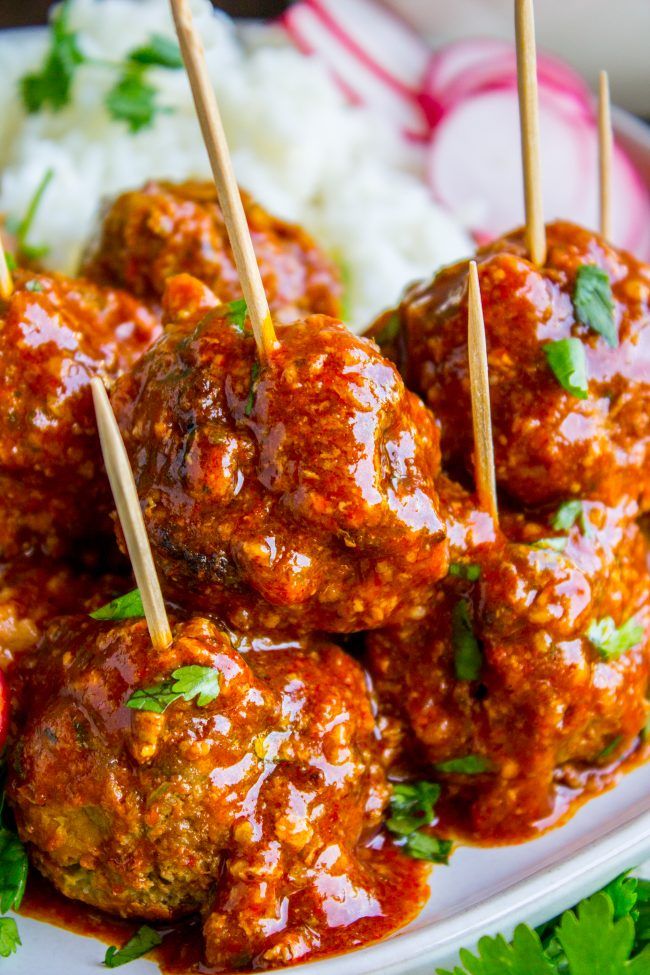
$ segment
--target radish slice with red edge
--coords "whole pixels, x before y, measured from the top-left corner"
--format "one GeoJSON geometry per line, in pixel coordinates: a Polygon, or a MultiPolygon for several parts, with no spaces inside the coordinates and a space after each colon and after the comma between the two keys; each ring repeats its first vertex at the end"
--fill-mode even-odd
{"type": "Polygon", "coordinates": [[[414,96],[420,90],[431,54],[430,48],[414,30],[395,14],[373,0],[306,0],[306,4],[311,7],[335,36],[372,71],[389,85],[409,96],[414,96]]]}
{"type": "MultiPolygon", "coordinates": [[[[443,118],[433,135],[428,162],[428,179],[435,197],[457,214],[465,215],[475,234],[483,239],[507,232],[523,222],[523,195],[519,141],[519,123],[517,91],[512,88],[484,92],[460,102],[443,118]]],[[[540,117],[544,206],[546,220],[565,219],[590,227],[597,227],[597,131],[594,119],[567,110],[565,97],[540,86],[540,117]]],[[[647,192],[625,154],[618,147],[613,160],[612,180],[614,203],[613,243],[633,251],[640,257],[646,256],[647,238],[645,229],[650,223],[650,205],[647,192]]]]}
{"type": "Polygon", "coordinates": [[[303,53],[315,55],[328,69],[350,101],[365,105],[378,111],[409,137],[421,141],[428,137],[430,130],[416,97],[405,93],[400,85],[386,82],[349,44],[342,41],[340,34],[335,34],[310,4],[305,2],[292,5],[280,19],[280,23],[297,46],[303,53]]]}

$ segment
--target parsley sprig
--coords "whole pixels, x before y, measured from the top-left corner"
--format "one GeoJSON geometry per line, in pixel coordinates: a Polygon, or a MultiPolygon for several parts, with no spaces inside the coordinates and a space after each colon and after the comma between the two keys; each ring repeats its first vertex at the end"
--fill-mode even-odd
{"type": "Polygon", "coordinates": [[[122,596],[116,598],[89,614],[94,620],[119,620],[133,618],[140,618],[145,616],[140,590],[136,588],[122,596]]]}
{"type": "Polygon", "coordinates": [[[114,946],[108,947],[103,964],[108,968],[117,968],[141,957],[162,943],[162,936],[148,925],[143,925],[127,942],[122,948],[118,949],[114,946]]]}
{"type": "Polygon", "coordinates": [[[220,690],[220,672],[211,667],[190,665],[175,669],[170,678],[157,685],[136,690],[126,702],[126,706],[134,710],[147,711],[162,714],[173,703],[182,699],[189,703],[196,698],[197,707],[205,707],[217,698],[220,690]]]}
{"type": "MultiPolygon", "coordinates": [[[[0,913],[5,916],[9,910],[18,910],[24,896],[28,870],[28,862],[26,850],[15,832],[6,826],[3,818],[4,804],[4,788],[0,793],[0,913]]],[[[16,952],[21,943],[16,921],[11,917],[2,916],[0,920],[0,957],[7,957],[16,952]]]]}
{"type": "Polygon", "coordinates": [[[386,825],[406,854],[415,859],[420,859],[436,863],[448,863],[453,843],[427,832],[423,828],[433,824],[435,817],[435,805],[440,795],[440,786],[426,781],[419,781],[411,783],[401,783],[394,785],[390,806],[390,816],[386,821],[386,825]]]}
{"type": "Polygon", "coordinates": [[[438,975],[596,975],[646,975],[650,970],[650,952],[647,909],[650,902],[650,882],[637,880],[624,875],[611,883],[602,891],[582,901],[578,906],[534,930],[525,925],[518,925],[511,942],[507,942],[503,936],[485,937],[479,941],[476,955],[463,948],[460,953],[460,965],[451,972],[438,968],[438,975]]]}
{"type": "Polygon", "coordinates": [[[55,112],[64,108],[71,100],[73,82],[80,67],[109,69],[118,72],[117,79],[106,95],[105,104],[111,118],[125,123],[131,132],[135,133],[151,125],[158,114],[171,110],[159,104],[157,88],[150,82],[148,72],[153,67],[171,70],[181,69],[183,63],[179,48],[175,41],[156,33],[152,34],[147,42],[131,50],[122,62],[114,63],[93,59],[83,52],[78,41],[78,33],[71,29],[69,21],[70,0],[65,0],[52,20],[49,47],[40,69],[25,75],[19,81],[20,92],[25,109],[31,114],[48,109],[55,112]]]}

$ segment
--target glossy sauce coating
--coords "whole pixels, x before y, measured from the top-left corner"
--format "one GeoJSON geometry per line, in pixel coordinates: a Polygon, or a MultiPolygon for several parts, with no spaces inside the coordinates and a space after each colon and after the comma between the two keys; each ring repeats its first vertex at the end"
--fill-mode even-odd
{"type": "MultiPolygon", "coordinates": [[[[99,239],[84,262],[83,273],[99,281],[122,287],[149,301],[160,300],[168,278],[179,273],[189,273],[208,285],[223,303],[242,298],[242,291],[213,182],[190,181],[178,184],[150,181],[140,189],[121,194],[109,205],[104,215],[99,239]]],[[[244,207],[269,306],[277,321],[288,323],[312,312],[340,316],[341,282],[337,269],[306,231],[272,216],[247,194],[241,193],[244,207]]]]}
{"type": "Polygon", "coordinates": [[[366,845],[378,827],[390,791],[376,756],[375,727],[363,670],[337,647],[314,639],[277,646],[266,640],[241,643],[242,655],[214,623],[198,618],[174,625],[174,642],[167,651],[153,652],[143,620],[111,624],[68,618],[52,625],[39,656],[27,659],[21,675],[29,702],[23,730],[11,752],[8,794],[22,839],[28,843],[33,863],[67,895],[121,916],[165,920],[201,910],[208,966],[269,968],[338,947],[344,932],[347,944],[374,940],[408,920],[422,901],[427,868],[386,849],[366,845]],[[214,667],[219,673],[219,696],[206,706],[176,700],[162,715],[126,708],[125,703],[135,689],[156,685],[180,666],[214,667]],[[403,903],[396,885],[410,885],[415,899],[403,903]]]}
{"type": "Polygon", "coordinates": [[[259,377],[254,341],[223,314],[212,295],[193,278],[181,275],[171,281],[165,294],[169,321],[158,343],[115,387],[112,399],[130,457],[157,565],[169,594],[191,609],[222,614],[238,629],[292,627],[340,632],[353,631],[420,616],[435,582],[446,572],[447,550],[434,482],[439,461],[438,432],[432,417],[415,396],[405,390],[397,371],[379,353],[375,344],[352,335],[340,322],[319,315],[278,329],[279,345],[259,377]]]}
{"type": "Polygon", "coordinates": [[[89,382],[96,374],[109,381],[129,366],[150,343],[158,328],[155,318],[142,304],[123,292],[102,288],[89,282],[58,276],[16,271],[14,292],[7,302],[0,302],[0,463],[0,561],[35,547],[50,555],[61,555],[81,540],[109,532],[110,494],[101,459],[89,382]]]}
{"type": "Polygon", "coordinates": [[[613,510],[598,503],[585,504],[589,538],[576,526],[570,531],[564,553],[538,544],[543,538],[556,535],[544,517],[501,516],[505,534],[495,533],[467,496],[463,515],[460,491],[439,486],[444,506],[451,499],[459,525],[473,524],[470,532],[449,526],[451,565],[470,564],[481,572],[477,582],[450,576],[434,595],[426,621],[368,634],[368,665],[377,687],[390,761],[400,774],[431,774],[445,784],[440,810],[443,825],[473,841],[521,840],[546,828],[565,811],[567,792],[573,800],[586,790],[602,788],[618,763],[636,747],[647,718],[646,695],[650,662],[650,580],[647,569],[647,546],[634,521],[636,507],[628,502],[613,510]],[[611,616],[618,627],[633,616],[644,631],[641,639],[615,659],[605,660],[586,635],[591,623],[611,616]],[[471,627],[483,661],[475,679],[460,678],[457,669],[457,614],[463,603],[471,627]],[[488,765],[480,774],[446,773],[436,765],[476,755],[488,765]]]}
{"type": "MultiPolygon", "coordinates": [[[[547,227],[548,255],[546,268],[536,269],[526,257],[522,231],[516,232],[479,250],[477,259],[487,338],[497,479],[502,490],[527,506],[558,502],[572,496],[597,500],[614,505],[627,496],[638,500],[645,509],[650,505],[650,268],[605,243],[599,236],[568,223],[557,222],[547,227]],[[572,298],[577,270],[583,265],[596,265],[610,276],[620,345],[612,349],[601,335],[577,321],[572,298]],[[571,337],[578,337],[585,348],[589,381],[588,399],[580,400],[564,389],[551,370],[544,349],[549,342],[571,337]]],[[[467,356],[467,262],[444,269],[429,283],[417,284],[407,291],[398,310],[400,331],[399,340],[386,339],[398,347],[407,385],[421,393],[442,424],[442,453],[447,464],[471,467],[472,431],[467,356]]],[[[386,318],[376,326],[386,335],[386,318]]]]}

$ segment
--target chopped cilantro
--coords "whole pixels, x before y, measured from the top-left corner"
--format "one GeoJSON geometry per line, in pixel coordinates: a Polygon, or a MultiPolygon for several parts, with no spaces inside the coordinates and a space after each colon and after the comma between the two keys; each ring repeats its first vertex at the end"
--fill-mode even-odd
{"type": "Polygon", "coordinates": [[[132,50],[127,56],[128,60],[144,65],[158,66],[170,69],[179,69],[183,67],[183,59],[178,45],[175,40],[153,32],[147,43],[132,50]]]}
{"type": "Polygon", "coordinates": [[[623,736],[620,735],[613,738],[605,748],[598,754],[596,761],[598,762],[602,762],[612,756],[623,742],[623,736]]]}
{"type": "Polygon", "coordinates": [[[560,536],[561,537],[545,537],[537,540],[532,546],[536,548],[553,550],[559,552],[564,552],[568,543],[568,538],[560,536]]]}
{"type": "Polygon", "coordinates": [[[226,316],[230,322],[240,329],[240,331],[245,332],[245,325],[248,312],[247,305],[245,299],[240,299],[228,303],[226,316]]]}
{"type": "Polygon", "coordinates": [[[493,766],[490,760],[482,756],[476,755],[469,755],[462,757],[448,760],[444,762],[436,764],[435,767],[439,772],[455,774],[466,774],[471,775],[484,773],[492,770],[493,766]]]}
{"type": "Polygon", "coordinates": [[[26,290],[32,293],[40,293],[44,290],[41,284],[38,280],[29,280],[25,285],[26,290]]]}
{"type": "Polygon", "coordinates": [[[619,340],[615,318],[615,309],[609,276],[606,272],[595,265],[582,265],[578,270],[573,295],[573,302],[577,317],[580,322],[600,334],[611,347],[617,347],[619,340]]]}
{"type": "Polygon", "coordinates": [[[137,65],[126,70],[106,96],[106,107],[113,120],[125,122],[131,132],[135,133],[150,126],[153,122],[155,116],[161,111],[167,111],[156,104],[157,89],[146,81],[144,77],[144,69],[137,65]]]}
{"type": "Polygon", "coordinates": [[[65,0],[54,16],[51,25],[49,47],[43,63],[39,70],[25,75],[19,81],[20,92],[25,109],[31,114],[48,107],[53,111],[58,111],[69,102],[72,84],[77,68],[86,60],[78,45],[76,32],[71,31],[69,27],[69,0],[65,0]]]}
{"type": "Polygon", "coordinates": [[[469,610],[469,602],[463,598],[455,606],[452,613],[452,642],[454,653],[455,674],[458,679],[469,681],[478,679],[483,663],[482,655],[478,641],[473,631],[469,610]]]}
{"type": "Polygon", "coordinates": [[[480,565],[474,563],[452,562],[449,567],[449,575],[455,577],[474,582],[480,578],[481,573],[481,569],[480,565]]]}
{"type": "Polygon", "coordinates": [[[171,678],[151,687],[136,690],[126,702],[127,707],[136,710],[163,713],[173,703],[181,699],[190,702],[195,698],[198,707],[205,707],[218,697],[220,689],[220,674],[215,668],[195,665],[190,665],[174,670],[171,678]]]}
{"type": "Polygon", "coordinates": [[[453,847],[453,842],[422,831],[418,831],[409,835],[404,846],[405,851],[411,858],[430,861],[434,863],[447,864],[453,847]]]}
{"type": "Polygon", "coordinates": [[[558,381],[567,392],[580,399],[586,399],[588,394],[587,365],[585,350],[582,343],[579,339],[572,337],[548,343],[543,347],[550,367],[558,381]]]}
{"type": "Polygon", "coordinates": [[[109,968],[119,967],[141,957],[162,943],[162,936],[148,925],[143,925],[127,942],[122,948],[118,949],[113,945],[107,949],[104,961],[104,965],[109,968]]]}
{"type": "Polygon", "coordinates": [[[137,588],[121,596],[116,598],[89,614],[94,620],[117,620],[142,617],[145,615],[140,592],[137,588]]]}
{"type": "Polygon", "coordinates": [[[558,531],[570,531],[578,521],[582,532],[585,536],[590,536],[592,532],[591,523],[587,518],[582,500],[572,500],[561,503],[551,520],[552,528],[558,531]]]}
{"type": "Polygon", "coordinates": [[[11,831],[3,827],[0,831],[0,913],[5,914],[10,910],[19,908],[24,894],[28,869],[27,854],[18,837],[11,831]]]}
{"type": "Polygon", "coordinates": [[[385,822],[390,831],[399,835],[408,835],[422,826],[431,824],[434,819],[434,807],[440,795],[440,785],[423,781],[411,783],[401,783],[393,785],[393,792],[390,805],[390,818],[385,822]]]}
{"type": "Polygon", "coordinates": [[[18,947],[22,945],[16,922],[12,917],[0,917],[0,957],[6,958],[17,951],[18,947]]]}
{"type": "Polygon", "coordinates": [[[254,361],[251,368],[249,392],[244,412],[247,417],[251,415],[254,407],[256,387],[260,374],[260,366],[258,361],[254,361]]]}
{"type": "Polygon", "coordinates": [[[617,628],[612,617],[606,617],[598,621],[593,620],[587,632],[587,638],[604,659],[613,661],[640,642],[644,634],[644,629],[633,617],[617,628]]]}
{"type": "MultiPolygon", "coordinates": [[[[39,182],[28,204],[24,215],[21,220],[8,219],[7,224],[8,228],[15,236],[19,254],[29,259],[37,259],[46,255],[49,250],[48,246],[28,243],[27,238],[30,232],[36,215],[48,186],[54,176],[53,168],[48,168],[39,182]]],[[[28,284],[28,290],[42,290],[34,288],[30,289],[28,284]]]]}

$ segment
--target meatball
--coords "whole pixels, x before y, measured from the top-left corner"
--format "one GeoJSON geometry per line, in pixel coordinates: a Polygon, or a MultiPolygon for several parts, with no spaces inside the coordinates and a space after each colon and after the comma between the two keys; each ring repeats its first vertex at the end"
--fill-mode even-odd
{"type": "MultiPolygon", "coordinates": [[[[521,839],[552,824],[567,810],[571,799],[605,786],[617,765],[636,748],[647,717],[646,697],[650,659],[650,577],[646,568],[647,546],[634,520],[635,506],[627,502],[616,509],[584,502],[581,519],[566,533],[558,534],[545,519],[503,515],[504,531],[490,542],[490,530],[464,532],[449,529],[451,572],[433,599],[425,621],[368,634],[368,665],[375,682],[394,766],[408,773],[410,763],[426,766],[445,783],[441,817],[470,839],[489,841],[521,839]],[[620,642],[611,636],[615,625],[620,642]]],[[[477,518],[468,497],[463,523],[477,518]]],[[[460,496],[455,497],[455,518],[462,515],[460,496]]]]}
{"type": "Polygon", "coordinates": [[[421,615],[435,581],[446,573],[447,550],[434,482],[439,462],[438,431],[432,417],[370,341],[354,336],[340,322],[319,315],[278,329],[279,344],[259,376],[253,337],[229,318],[224,307],[196,280],[182,275],[170,281],[165,299],[169,321],[159,342],[116,384],[112,399],[131,461],[156,562],[169,596],[198,611],[222,614],[238,629],[295,627],[345,633],[421,615]]]}
{"type": "Polygon", "coordinates": [[[83,280],[17,271],[14,291],[6,302],[0,302],[0,356],[3,366],[0,375],[0,560],[35,547],[50,555],[63,555],[80,539],[109,531],[110,494],[101,459],[89,382],[96,374],[108,379],[120,373],[144,351],[158,328],[154,318],[146,308],[126,293],[104,288],[83,280]]]}
{"type": "MultiPolygon", "coordinates": [[[[369,938],[383,932],[389,914],[396,924],[395,884],[409,878],[421,895],[426,872],[393,849],[386,855],[398,858],[395,881],[385,880],[386,857],[365,845],[379,825],[389,786],[376,759],[375,725],[362,668],[335,646],[312,638],[275,645],[266,638],[240,642],[241,654],[215,623],[201,617],[173,624],[173,644],[163,652],[152,649],[144,620],[99,624],[91,620],[67,618],[51,625],[39,657],[30,659],[23,677],[30,691],[25,726],[10,752],[8,793],[22,841],[28,843],[33,863],[66,895],[124,917],[170,920],[198,910],[204,913],[207,960],[212,965],[239,965],[248,957],[260,968],[319,949],[337,923],[367,925],[369,938]],[[162,713],[126,707],[135,692],[147,689],[150,698],[192,666],[218,677],[207,696],[173,700],[162,713]]],[[[414,908],[398,908],[401,922],[414,908]]]]}
{"type": "MultiPolygon", "coordinates": [[[[497,481],[502,489],[527,506],[543,505],[572,497],[599,500],[614,506],[627,495],[638,500],[644,508],[650,507],[650,267],[607,244],[601,237],[569,223],[558,222],[547,226],[548,257],[545,268],[536,268],[526,257],[522,230],[480,249],[477,256],[487,339],[497,481]],[[612,348],[605,337],[579,321],[574,296],[577,272],[587,264],[607,273],[611,284],[618,343],[612,348]],[[588,393],[584,400],[565,390],[550,367],[547,354],[551,342],[573,337],[581,342],[587,359],[588,393]]],[[[395,353],[394,326],[400,329],[397,348],[408,386],[421,394],[442,423],[442,455],[448,465],[471,465],[472,431],[467,352],[467,262],[444,269],[430,283],[416,284],[407,291],[398,310],[398,320],[383,318],[373,332],[384,336],[395,353]]]]}
{"type": "MultiPolygon", "coordinates": [[[[149,182],[141,189],[124,193],[110,203],[105,213],[99,238],[84,262],[83,273],[96,280],[122,287],[147,300],[161,299],[168,277],[180,273],[189,273],[206,283],[224,303],[242,298],[242,293],[231,247],[213,182],[190,181],[185,183],[149,182]]],[[[299,317],[314,313],[339,316],[342,291],[340,276],[334,265],[301,227],[287,223],[270,215],[246,193],[241,194],[270,309],[278,321],[288,323],[299,317]]]]}

